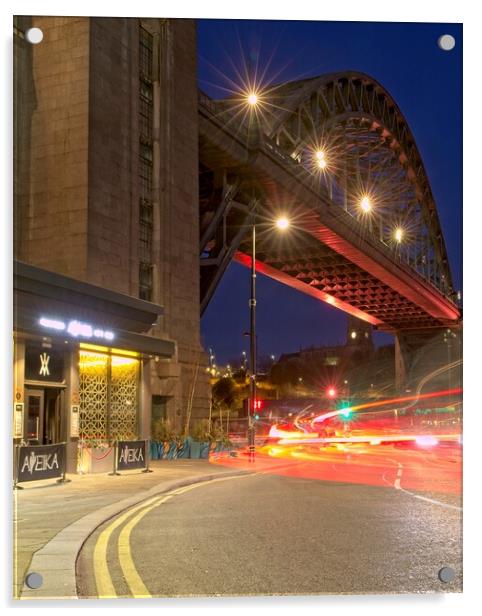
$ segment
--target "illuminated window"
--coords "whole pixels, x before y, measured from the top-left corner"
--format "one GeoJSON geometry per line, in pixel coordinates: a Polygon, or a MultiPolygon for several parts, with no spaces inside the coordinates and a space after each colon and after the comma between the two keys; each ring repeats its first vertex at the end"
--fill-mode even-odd
{"type": "Polygon", "coordinates": [[[79,383],[80,413],[79,434],[81,439],[88,441],[106,441],[114,439],[124,440],[137,438],[138,432],[138,401],[140,366],[140,362],[137,357],[129,356],[120,356],[97,352],[81,348],[79,354],[79,383]]]}

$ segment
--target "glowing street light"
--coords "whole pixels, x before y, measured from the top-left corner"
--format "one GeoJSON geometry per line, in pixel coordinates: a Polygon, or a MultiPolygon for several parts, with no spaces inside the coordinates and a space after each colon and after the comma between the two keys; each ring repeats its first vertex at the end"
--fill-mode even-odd
{"type": "Polygon", "coordinates": [[[290,226],[290,222],[288,218],[284,217],[281,217],[276,220],[276,224],[277,228],[281,230],[285,230],[290,226]]]}
{"type": "Polygon", "coordinates": [[[362,210],[366,213],[367,213],[372,209],[372,205],[369,195],[364,195],[360,202],[360,206],[362,210]]]}
{"type": "Polygon", "coordinates": [[[317,164],[320,169],[325,169],[327,166],[326,156],[324,151],[322,150],[318,150],[315,152],[315,156],[317,164]]]}
{"type": "Polygon", "coordinates": [[[255,106],[258,104],[259,98],[258,100],[258,95],[254,92],[250,92],[247,97],[247,101],[250,106],[255,106]]]}
{"type": "Polygon", "coordinates": [[[403,238],[403,229],[399,227],[399,228],[396,229],[394,235],[395,239],[397,242],[401,242],[403,238]]]}

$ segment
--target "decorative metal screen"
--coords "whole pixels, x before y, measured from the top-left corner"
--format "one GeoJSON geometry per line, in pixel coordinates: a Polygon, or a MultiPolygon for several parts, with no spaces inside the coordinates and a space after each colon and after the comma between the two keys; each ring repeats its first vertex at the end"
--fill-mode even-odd
{"type": "Polygon", "coordinates": [[[80,403],[79,436],[81,440],[102,440],[107,438],[108,381],[109,363],[109,355],[95,353],[81,350],[79,358],[79,387],[80,403]]]}
{"type": "Polygon", "coordinates": [[[137,424],[139,369],[139,361],[136,359],[112,356],[111,361],[110,413],[110,437],[119,440],[127,440],[137,438],[137,424]]]}
{"type": "Polygon", "coordinates": [[[106,354],[81,350],[79,360],[80,421],[79,430],[79,438],[87,441],[112,439],[116,440],[137,438],[137,430],[139,369],[139,360],[131,357],[110,356],[106,354]]]}

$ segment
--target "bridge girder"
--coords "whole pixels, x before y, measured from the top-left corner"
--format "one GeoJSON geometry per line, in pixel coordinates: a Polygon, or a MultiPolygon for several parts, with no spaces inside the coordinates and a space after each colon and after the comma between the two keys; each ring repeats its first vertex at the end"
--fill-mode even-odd
{"type": "MultiPolygon", "coordinates": [[[[300,253],[295,260],[277,253],[274,243],[258,248],[258,270],[339,307],[384,329],[395,330],[405,327],[430,327],[458,321],[460,313],[454,301],[454,294],[445,246],[429,182],[411,132],[399,109],[382,86],[366,75],[350,72],[279,85],[265,95],[270,98],[269,112],[257,114],[256,118],[236,111],[230,101],[215,102],[200,96],[200,154],[204,175],[201,185],[201,195],[207,184],[212,184],[209,198],[200,199],[201,216],[211,218],[211,233],[204,232],[200,250],[205,249],[207,236],[211,235],[211,251],[220,252],[220,243],[214,237],[212,220],[223,221],[224,236],[236,237],[236,247],[230,243],[231,255],[242,263],[249,265],[249,246],[243,243],[243,233],[232,232],[234,228],[246,230],[246,209],[241,220],[234,207],[226,216],[226,197],[246,206],[255,199],[262,212],[261,221],[285,207],[294,220],[299,247],[304,251],[308,245],[318,267],[309,267],[311,261],[300,253]],[[358,210],[355,197],[377,189],[374,216],[363,217],[358,210]],[[313,168],[313,155],[317,148],[323,148],[329,161],[324,173],[313,168]],[[389,234],[397,223],[407,228],[407,244],[395,243],[389,234]],[[224,188],[216,193],[214,176],[224,176],[224,188]],[[338,265],[326,270],[326,258],[338,265]]],[[[204,310],[214,290],[212,283],[201,301],[204,310]]],[[[211,257],[209,249],[203,257],[211,257]]]]}

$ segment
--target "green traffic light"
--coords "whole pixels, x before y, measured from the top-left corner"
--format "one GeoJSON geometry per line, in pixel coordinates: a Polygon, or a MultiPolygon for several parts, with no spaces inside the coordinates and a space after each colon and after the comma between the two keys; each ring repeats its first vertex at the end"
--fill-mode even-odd
{"type": "Polygon", "coordinates": [[[340,410],[340,414],[343,419],[348,419],[352,417],[353,412],[350,406],[349,405],[348,401],[344,401],[343,403],[342,401],[342,407],[340,410]]]}

